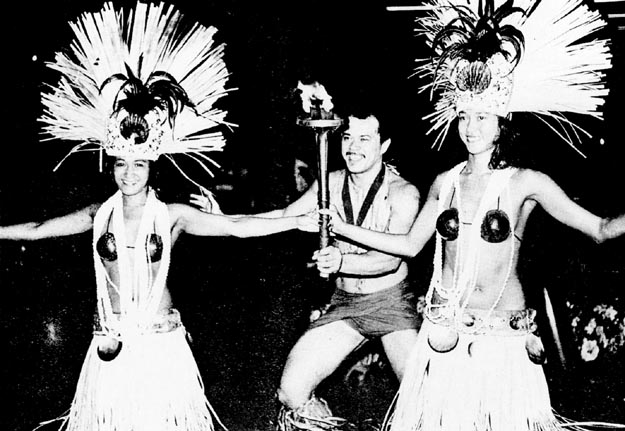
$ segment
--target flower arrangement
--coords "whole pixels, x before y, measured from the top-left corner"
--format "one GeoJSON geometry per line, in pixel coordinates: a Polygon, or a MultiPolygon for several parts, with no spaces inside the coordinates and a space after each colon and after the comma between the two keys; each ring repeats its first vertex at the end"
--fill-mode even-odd
{"type": "Polygon", "coordinates": [[[625,344],[625,317],[614,305],[601,303],[591,308],[587,306],[580,306],[567,301],[567,306],[570,311],[572,329],[575,341],[581,357],[586,362],[593,361],[599,357],[606,357],[616,355],[622,349],[625,344]]]}

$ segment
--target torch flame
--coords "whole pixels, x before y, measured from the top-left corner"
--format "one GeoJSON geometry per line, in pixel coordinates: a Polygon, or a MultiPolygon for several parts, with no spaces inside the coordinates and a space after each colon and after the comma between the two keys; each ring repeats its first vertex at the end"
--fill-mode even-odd
{"type": "Polygon", "coordinates": [[[332,97],[327,92],[323,85],[315,81],[311,84],[306,85],[299,81],[297,88],[300,92],[300,96],[302,100],[302,107],[305,112],[310,113],[313,101],[321,101],[321,108],[329,113],[333,108],[332,97]]]}

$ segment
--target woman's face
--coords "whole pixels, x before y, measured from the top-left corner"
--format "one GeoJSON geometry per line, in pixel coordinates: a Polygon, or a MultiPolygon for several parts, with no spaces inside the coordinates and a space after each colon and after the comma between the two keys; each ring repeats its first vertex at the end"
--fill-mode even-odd
{"type": "Polygon", "coordinates": [[[459,134],[467,149],[470,154],[477,155],[482,153],[491,151],[495,146],[495,142],[499,135],[499,121],[497,115],[490,113],[468,110],[463,110],[458,115],[459,120],[458,125],[459,134]]]}
{"type": "Polygon", "coordinates": [[[148,186],[148,180],[150,172],[150,161],[143,159],[137,159],[131,158],[119,157],[114,160],[113,173],[114,179],[120,191],[127,196],[132,196],[146,191],[148,186]]]}

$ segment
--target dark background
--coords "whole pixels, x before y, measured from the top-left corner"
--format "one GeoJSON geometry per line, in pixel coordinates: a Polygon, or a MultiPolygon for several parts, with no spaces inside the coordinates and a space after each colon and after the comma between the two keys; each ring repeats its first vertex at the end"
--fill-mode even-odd
{"type": "MultiPolygon", "coordinates": [[[[227,133],[227,150],[213,157],[224,167],[215,178],[197,177],[215,192],[226,213],[256,212],[282,207],[298,196],[293,175],[295,158],[315,166],[314,136],[294,124],[300,108],[294,91],[298,80],[313,76],[323,83],[338,104],[343,97],[360,91],[386,108],[394,141],[386,158],[425,195],[435,174],[463,159],[462,147],[451,136],[439,152],[430,148],[434,138],[424,135],[428,125],[420,119],[431,107],[426,95],[417,93],[419,82],[410,78],[415,58],[426,55],[422,41],[412,33],[414,12],[387,12],[385,2],[359,1],[255,2],[239,1],[174,1],[183,14],[218,28],[218,40],[226,43],[226,62],[231,73],[230,88],[238,88],[220,103],[238,127],[227,133]]],[[[207,388],[207,396],[231,430],[271,428],[276,409],[274,394],[288,350],[306,327],[310,310],[325,300],[330,292],[305,265],[316,246],[315,235],[293,232],[252,239],[182,237],[174,250],[170,286],[193,342],[192,346],[207,388]]],[[[3,242],[0,246],[0,277],[4,364],[0,378],[5,399],[0,416],[4,430],[27,430],[62,413],[70,405],[81,363],[90,339],[95,296],[90,233],[74,237],[28,242],[3,242]]],[[[3,45],[2,164],[0,171],[0,225],[58,216],[107,197],[114,191],[111,179],[98,171],[97,157],[86,153],[70,157],[56,173],[51,171],[73,144],[39,140],[40,91],[53,77],[43,64],[68,45],[71,35],[67,23],[84,11],[99,11],[102,2],[73,0],[43,3],[11,2],[1,29],[3,45]]],[[[566,303],[610,303],[623,308],[625,239],[600,245],[552,220],[541,210],[534,211],[523,245],[522,275],[531,296],[538,300],[547,287],[558,317],[567,360],[563,366],[551,347],[546,368],[557,410],[574,419],[624,421],[623,354],[589,363],[582,362],[572,337],[566,303]]],[[[575,200],[602,217],[625,212],[622,123],[624,32],[615,18],[603,34],[613,40],[614,68],[608,75],[611,91],[605,107],[605,121],[578,119],[594,136],[582,141],[583,158],[531,117],[514,115],[522,134],[519,149],[534,166],[552,176],[575,200]]],[[[385,362],[373,369],[361,387],[343,381],[343,368],[318,390],[341,414],[360,427],[381,419],[397,385],[385,362]]],[[[162,192],[167,201],[183,201],[196,190],[167,166],[162,166],[162,192]]],[[[423,294],[430,272],[430,249],[410,262],[417,292],[423,294]]],[[[337,167],[336,141],[331,137],[332,167],[337,167]]],[[[135,5],[125,0],[115,5],[135,5]]]]}

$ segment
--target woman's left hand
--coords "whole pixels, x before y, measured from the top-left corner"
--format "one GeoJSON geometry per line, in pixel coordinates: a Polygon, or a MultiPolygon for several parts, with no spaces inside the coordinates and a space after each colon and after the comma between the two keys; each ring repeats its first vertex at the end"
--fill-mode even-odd
{"type": "Polygon", "coordinates": [[[319,218],[317,210],[315,210],[308,213],[297,216],[297,228],[302,231],[307,232],[319,232],[319,218]]]}
{"type": "Polygon", "coordinates": [[[330,217],[329,223],[329,227],[331,234],[341,235],[342,229],[346,224],[337,211],[335,207],[331,209],[321,209],[317,211],[321,215],[325,215],[330,217]]]}
{"type": "Polygon", "coordinates": [[[200,187],[200,194],[190,194],[190,198],[189,202],[197,207],[202,211],[207,213],[218,214],[223,214],[221,209],[213,194],[207,189],[200,187]]]}

